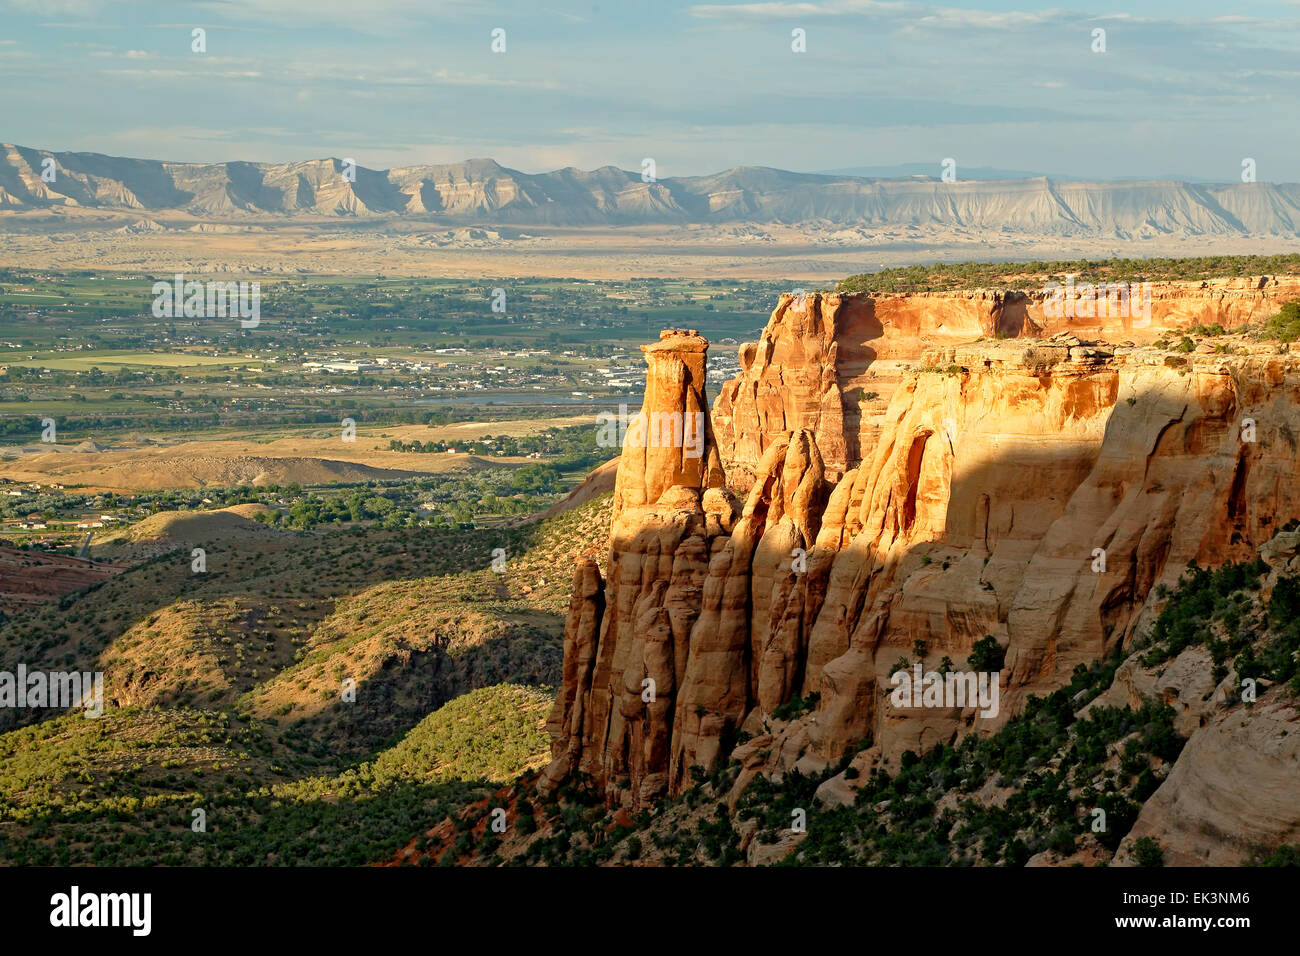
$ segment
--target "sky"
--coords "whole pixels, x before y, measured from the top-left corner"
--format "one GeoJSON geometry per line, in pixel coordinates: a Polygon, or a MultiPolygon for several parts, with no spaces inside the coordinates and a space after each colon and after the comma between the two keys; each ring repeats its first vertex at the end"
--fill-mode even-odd
{"type": "Polygon", "coordinates": [[[0,141],[28,146],[187,162],[296,160],[345,156],[374,169],[488,157],[525,172],[610,165],[636,170],[653,157],[658,177],[707,174],[743,164],[809,171],[868,166],[956,161],[957,169],[987,166],[1088,179],[1179,178],[1239,183],[1244,159],[1253,159],[1259,182],[1300,182],[1300,0],[1148,2],[1085,10],[982,0],[941,5],[873,0],[723,3],[624,0],[473,2],[462,0],[0,0],[0,141]],[[205,30],[206,52],[194,52],[193,29],[205,30]],[[493,30],[504,30],[504,52],[493,52],[493,30]],[[803,31],[805,51],[795,52],[795,30],[803,31]]]}

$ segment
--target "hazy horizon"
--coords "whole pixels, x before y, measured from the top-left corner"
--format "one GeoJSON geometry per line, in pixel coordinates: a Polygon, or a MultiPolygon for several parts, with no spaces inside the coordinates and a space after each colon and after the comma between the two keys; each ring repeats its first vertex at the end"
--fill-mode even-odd
{"type": "Polygon", "coordinates": [[[360,10],[342,2],[297,0],[157,3],[147,0],[0,0],[7,27],[0,37],[0,73],[10,94],[3,138],[38,148],[190,162],[281,162],[344,155],[373,170],[487,157],[524,172],[609,165],[634,170],[652,156],[660,178],[708,174],[737,166],[765,166],[797,172],[957,161],[957,168],[1033,169],[1053,178],[1238,182],[1245,159],[1254,159],[1258,182],[1300,182],[1300,132],[1280,121],[1300,105],[1300,72],[1293,66],[1300,7],[1282,0],[1225,6],[1204,1],[1139,3],[1121,14],[1026,10],[998,0],[937,5],[869,0],[719,4],[555,3],[542,10],[521,5],[379,0],[360,10]],[[204,52],[193,52],[193,29],[205,29],[204,52]],[[504,52],[492,50],[496,29],[504,30],[504,52]]]}
{"type": "MultiPolygon", "coordinates": [[[[656,177],[660,179],[680,179],[714,175],[742,168],[761,168],[800,175],[868,179],[901,179],[925,177],[938,181],[942,175],[942,165],[917,162],[900,162],[876,166],[799,170],[748,163],[696,173],[687,172],[656,177]]],[[[1148,176],[1122,176],[1095,179],[1035,170],[1008,170],[985,166],[956,168],[957,181],[1008,181],[1043,178],[1066,182],[1134,183],[1143,182],[1180,182],[1195,185],[1232,185],[1237,181],[1231,178],[1212,179],[1171,174],[1148,176]]],[[[205,160],[179,160],[169,156],[117,155],[93,149],[51,148],[43,144],[7,143],[12,146],[41,152],[98,155],[108,158],[158,162],[181,165],[206,165],[217,166],[238,163],[276,165],[345,159],[337,155],[304,155],[278,161],[258,161],[235,156],[205,160]]],[[[496,162],[505,169],[532,176],[568,169],[590,172],[603,168],[616,168],[633,176],[641,175],[639,169],[610,162],[587,166],[532,168],[514,166],[487,155],[468,155],[458,160],[403,163],[398,167],[370,166],[359,162],[358,167],[380,172],[401,168],[444,166],[484,161],[496,162]]],[[[1294,181],[1259,179],[1260,184],[1291,185],[1294,181]]]]}

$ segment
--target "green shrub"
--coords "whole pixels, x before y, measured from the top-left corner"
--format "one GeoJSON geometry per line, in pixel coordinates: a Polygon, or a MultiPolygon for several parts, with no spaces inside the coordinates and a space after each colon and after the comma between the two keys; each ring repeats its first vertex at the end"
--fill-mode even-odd
{"type": "Polygon", "coordinates": [[[1133,850],[1136,864],[1141,867],[1161,867],[1165,864],[1163,850],[1158,841],[1151,837],[1142,837],[1135,842],[1133,850]]]}
{"type": "Polygon", "coordinates": [[[1264,333],[1265,337],[1287,343],[1300,339],[1300,302],[1289,302],[1282,306],[1278,314],[1267,321],[1264,327],[1264,333]]]}
{"type": "Polygon", "coordinates": [[[972,652],[967,658],[967,662],[972,670],[980,672],[996,672],[1001,670],[1004,664],[1005,653],[995,638],[987,635],[973,645],[972,652]]]}

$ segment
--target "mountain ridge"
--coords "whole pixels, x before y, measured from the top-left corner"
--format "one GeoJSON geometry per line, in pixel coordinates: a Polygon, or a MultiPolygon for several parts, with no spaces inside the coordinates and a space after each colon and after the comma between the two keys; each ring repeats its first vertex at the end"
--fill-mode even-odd
{"type": "Polygon", "coordinates": [[[632,226],[736,223],[825,223],[866,227],[937,226],[1045,236],[1131,238],[1211,236],[1300,238],[1300,183],[1211,184],[1161,180],[1094,182],[1043,177],[1001,180],[872,179],[847,175],[791,172],[763,166],[741,166],[708,175],[642,180],[640,173],[606,165],[590,171],[569,167],[536,174],[524,173],[483,157],[447,164],[407,165],[379,171],[333,157],[284,163],[180,163],[0,144],[0,212],[68,207],[237,219],[271,215],[296,220],[413,218],[455,223],[569,226],[632,226]],[[54,181],[42,178],[53,159],[54,181]]]}

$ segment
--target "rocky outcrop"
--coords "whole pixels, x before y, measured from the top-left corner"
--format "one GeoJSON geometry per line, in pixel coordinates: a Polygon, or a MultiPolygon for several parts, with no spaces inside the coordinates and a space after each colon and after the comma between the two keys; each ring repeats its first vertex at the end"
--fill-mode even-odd
{"type": "Polygon", "coordinates": [[[1235,707],[1192,735],[1168,777],[1146,803],[1115,855],[1115,866],[1134,865],[1134,845],[1144,837],[1155,839],[1162,847],[1165,866],[1229,866],[1245,864],[1254,852],[1269,851],[1280,845],[1294,845],[1300,836],[1300,803],[1296,796],[1296,775],[1300,765],[1300,718],[1293,701],[1282,700],[1273,692],[1253,705],[1235,707]]]}
{"type": "MultiPolygon", "coordinates": [[[[927,347],[896,387],[867,444],[842,404],[890,349],[878,301],[810,296],[804,303],[783,300],[758,345],[742,347],[742,376],[727,385],[699,456],[686,461],[677,449],[624,448],[604,588],[593,565],[579,566],[566,636],[564,677],[551,722],[554,760],[542,780],[544,790],[581,771],[602,786],[610,800],[633,808],[690,786],[692,768],[714,768],[745,734],[745,773],[761,749],[770,771],[825,766],[870,736],[879,761],[1001,726],[1028,698],[1066,684],[1075,668],[1129,643],[1149,612],[1146,597],[1160,584],[1173,584],[1187,563],[1248,559],[1300,510],[1300,361],[1262,345],[1249,354],[1172,355],[1161,349],[1083,341],[1071,332],[927,347]],[[986,635],[1004,652],[996,709],[959,699],[897,706],[888,693],[901,662],[927,670],[971,670],[966,658],[986,635]],[[812,710],[792,721],[772,716],[797,698],[812,710]],[[868,333],[885,340],[869,354],[861,344],[868,333]]],[[[646,350],[650,368],[646,407],[669,416],[707,407],[702,385],[703,339],[674,331],[646,350]]],[[[1199,684],[1189,680],[1184,721],[1200,724],[1199,684]]],[[[1171,686],[1158,692],[1177,702],[1183,689],[1171,686]]]]}
{"type": "Polygon", "coordinates": [[[648,362],[647,382],[641,412],[629,424],[614,488],[614,522],[627,510],[656,504],[665,491],[676,486],[699,491],[725,483],[711,424],[705,388],[707,341],[694,330],[664,330],[658,343],[642,347],[648,362]]]}
{"type": "Polygon", "coordinates": [[[980,339],[1045,338],[1064,332],[1108,341],[1146,343],[1196,325],[1221,325],[1228,330],[1273,316],[1281,303],[1300,298],[1300,277],[1244,277],[1190,282],[1175,281],[1151,283],[1149,310],[1142,293],[1130,294],[1126,309],[1117,292],[1088,301],[1082,282],[1055,302],[1047,289],[872,295],[809,294],[782,295],[759,341],[740,347],[741,374],[722,388],[712,414],[722,462],[733,485],[746,488],[753,479],[752,467],[771,440],[789,430],[806,427],[815,433],[829,475],[833,480],[869,454],[894,390],[934,346],[970,343],[980,339]]]}
{"type": "Polygon", "coordinates": [[[581,562],[575,572],[574,597],[566,623],[564,672],[555,710],[550,719],[555,759],[542,778],[543,789],[556,784],[575,771],[622,782],[642,803],[667,790],[668,764],[678,693],[685,677],[691,629],[703,610],[699,598],[710,571],[710,543],[733,530],[737,505],[734,496],[721,488],[724,481],[709,423],[704,385],[707,342],[692,330],[669,330],[653,345],[643,347],[649,367],[641,416],[629,424],[615,483],[607,585],[592,561],[581,562]]]}
{"type": "MultiPolygon", "coordinates": [[[[1159,700],[1174,708],[1174,728],[1189,741],[1161,785],[1144,804],[1134,825],[1116,851],[1113,863],[1119,866],[1137,865],[1135,844],[1144,837],[1157,841],[1166,866],[1237,866],[1284,846],[1294,846],[1300,835],[1300,805],[1294,779],[1300,760],[1300,717],[1293,694],[1263,678],[1257,682],[1258,699],[1245,696],[1239,676],[1231,668],[1216,685],[1209,649],[1195,644],[1164,665],[1144,666],[1140,651],[1123,662],[1110,689],[1083,710],[1101,706],[1126,706],[1135,709],[1147,700],[1159,700]]],[[[1280,531],[1256,550],[1269,570],[1260,593],[1261,604],[1266,602],[1280,576],[1300,574],[1300,532],[1280,531]]]]}

